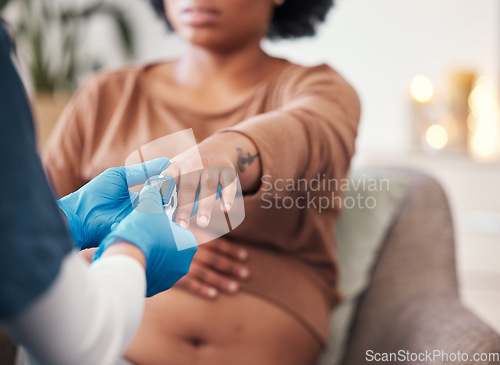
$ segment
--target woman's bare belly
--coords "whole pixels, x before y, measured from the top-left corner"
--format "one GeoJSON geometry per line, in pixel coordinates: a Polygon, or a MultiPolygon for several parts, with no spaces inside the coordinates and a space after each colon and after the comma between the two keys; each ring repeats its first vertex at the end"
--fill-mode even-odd
{"type": "Polygon", "coordinates": [[[281,308],[256,296],[243,292],[233,295],[220,294],[216,300],[205,300],[181,289],[173,288],[168,291],[147,300],[144,317],[139,330],[126,352],[127,359],[138,365],[266,365],[310,365],[314,364],[321,350],[320,342],[300,323],[281,308]]]}

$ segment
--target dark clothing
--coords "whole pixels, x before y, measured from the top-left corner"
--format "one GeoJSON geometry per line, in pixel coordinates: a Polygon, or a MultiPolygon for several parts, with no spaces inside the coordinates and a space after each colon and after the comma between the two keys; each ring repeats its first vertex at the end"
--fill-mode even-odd
{"type": "Polygon", "coordinates": [[[44,173],[36,148],[34,133],[33,119],[24,88],[12,61],[10,38],[4,26],[0,21],[0,244],[0,321],[18,314],[24,310],[47,289],[58,275],[62,259],[72,250],[72,242],[44,173]]]}

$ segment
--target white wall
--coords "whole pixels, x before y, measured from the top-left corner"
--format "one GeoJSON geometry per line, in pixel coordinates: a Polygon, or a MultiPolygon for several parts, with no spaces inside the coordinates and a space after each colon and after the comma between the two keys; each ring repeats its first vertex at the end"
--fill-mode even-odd
{"type": "Polygon", "coordinates": [[[500,1],[494,0],[340,0],[316,39],[310,42],[302,41],[295,44],[288,42],[270,47],[274,52],[287,55],[300,62],[311,63],[323,60],[337,67],[357,88],[363,102],[363,116],[358,144],[360,151],[375,149],[404,149],[408,144],[409,131],[408,110],[408,85],[413,76],[420,73],[426,74],[436,83],[437,91],[446,92],[447,74],[451,68],[471,68],[482,74],[486,74],[498,80],[500,41],[500,1]]]}
{"type": "MultiPolygon", "coordinates": [[[[329,63],[340,71],[358,89],[363,105],[362,123],[358,143],[358,150],[363,153],[386,150],[401,150],[407,148],[409,143],[408,96],[408,85],[413,76],[424,72],[436,84],[437,92],[444,94],[447,90],[447,75],[450,70],[460,68],[471,69],[500,81],[500,0],[337,0],[337,4],[315,38],[296,41],[285,41],[273,44],[266,42],[264,48],[271,53],[304,64],[329,63]]],[[[175,56],[183,46],[178,39],[165,33],[163,25],[155,17],[144,1],[121,0],[128,5],[134,22],[137,26],[139,61],[145,61],[175,56]]],[[[104,41],[100,46],[104,52],[107,46],[104,41]]],[[[102,40],[102,31],[97,31],[97,36],[102,40]]],[[[115,60],[110,64],[117,65],[120,60],[115,60]]]]}

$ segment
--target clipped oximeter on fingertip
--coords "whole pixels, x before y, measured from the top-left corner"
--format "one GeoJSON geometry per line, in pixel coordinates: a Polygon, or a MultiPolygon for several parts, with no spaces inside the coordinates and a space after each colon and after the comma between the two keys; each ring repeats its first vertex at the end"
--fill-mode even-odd
{"type": "Polygon", "coordinates": [[[177,207],[177,193],[176,182],[174,178],[168,175],[157,175],[150,178],[146,181],[145,185],[153,186],[158,189],[162,198],[162,202],[164,209],[165,214],[172,220],[175,211],[177,207]]]}

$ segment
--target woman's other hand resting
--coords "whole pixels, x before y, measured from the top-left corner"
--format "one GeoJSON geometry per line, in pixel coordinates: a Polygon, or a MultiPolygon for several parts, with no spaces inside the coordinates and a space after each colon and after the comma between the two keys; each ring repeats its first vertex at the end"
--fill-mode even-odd
{"type": "Polygon", "coordinates": [[[250,275],[250,271],[244,263],[248,257],[248,252],[243,248],[222,238],[220,238],[208,243],[201,245],[194,257],[188,274],[181,279],[175,286],[181,288],[185,289],[204,298],[212,299],[216,298],[219,292],[230,294],[236,293],[239,289],[239,281],[247,279],[250,275]]]}

